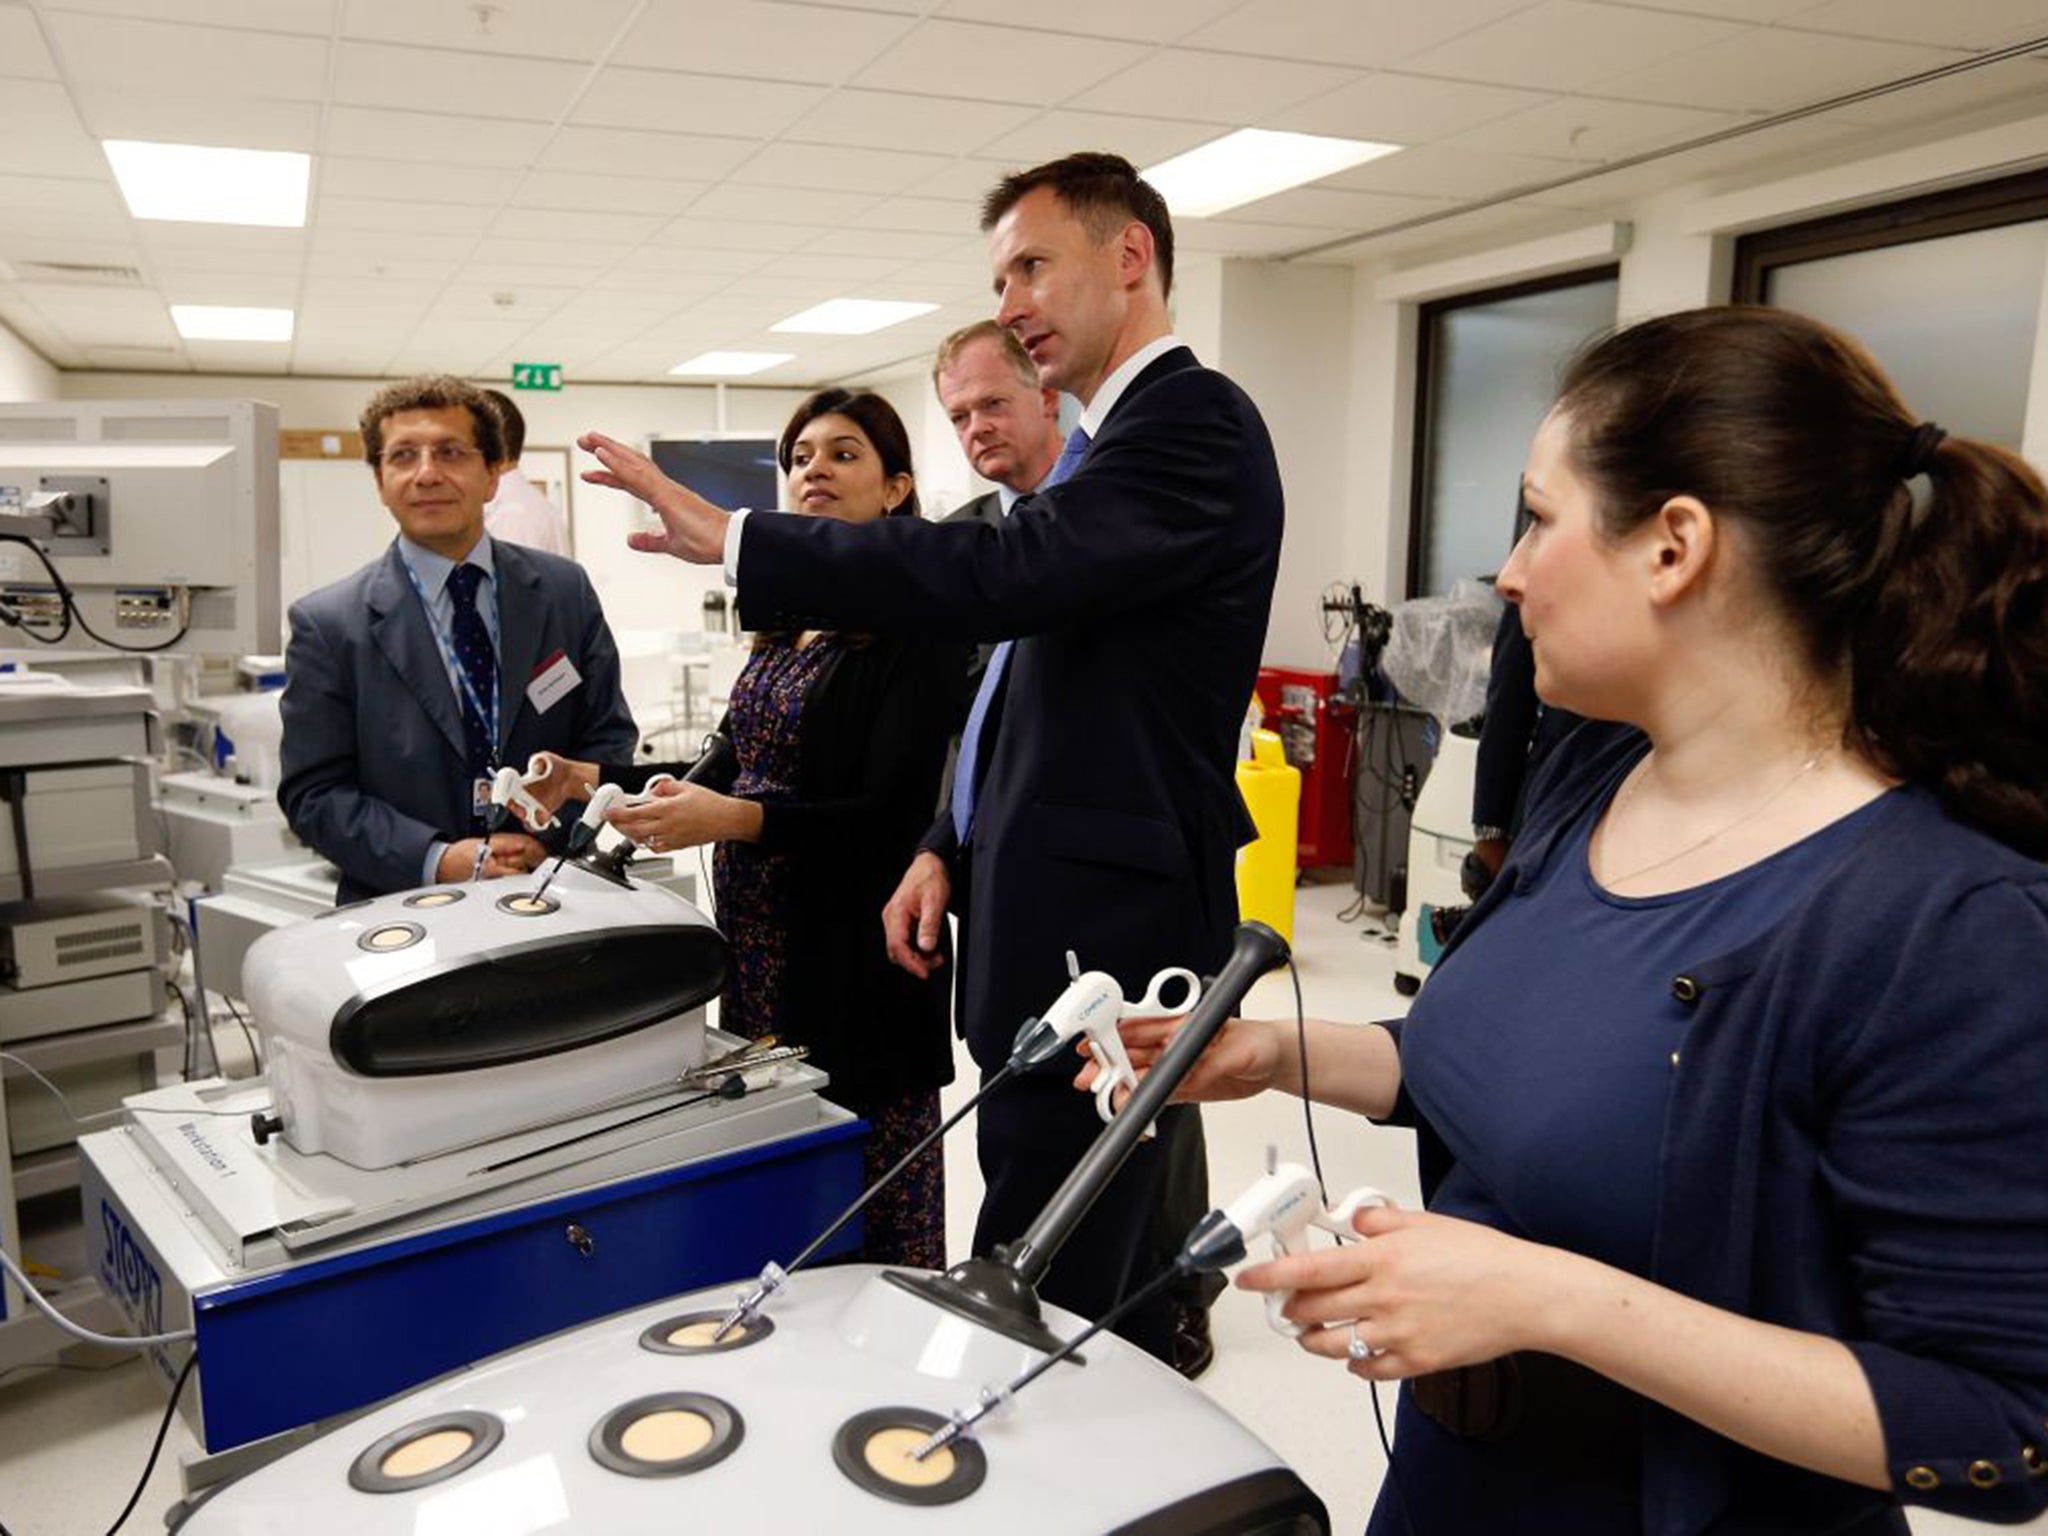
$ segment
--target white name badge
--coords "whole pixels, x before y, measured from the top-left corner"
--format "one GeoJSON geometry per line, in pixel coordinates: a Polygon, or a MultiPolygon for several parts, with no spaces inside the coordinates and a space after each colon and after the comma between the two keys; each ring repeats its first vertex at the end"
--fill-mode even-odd
{"type": "Polygon", "coordinates": [[[556,703],[581,684],[580,675],[564,652],[558,651],[536,668],[525,692],[537,713],[544,714],[556,703]]]}

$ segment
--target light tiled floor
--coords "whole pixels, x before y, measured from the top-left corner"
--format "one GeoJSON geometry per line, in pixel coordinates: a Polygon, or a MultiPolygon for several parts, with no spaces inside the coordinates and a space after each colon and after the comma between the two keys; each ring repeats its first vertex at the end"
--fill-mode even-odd
{"type": "MultiPolygon", "coordinates": [[[[105,1370],[20,1373],[0,1382],[0,1521],[13,1536],[97,1536],[111,1522],[141,1469],[164,1402],[157,1380],[132,1361],[105,1370]]],[[[1359,1530],[1384,1469],[1364,1388],[1334,1363],[1309,1357],[1267,1328],[1258,1299],[1231,1289],[1213,1313],[1218,1359],[1199,1385],[1264,1438],[1326,1500],[1338,1532],[1359,1530]]],[[[1300,891],[1295,949],[1309,1016],[1358,1021],[1397,1015],[1407,1004],[1391,990],[1392,953],[1358,925],[1336,921],[1352,892],[1343,885],[1317,885],[1300,891]]],[[[1207,1109],[1212,1199],[1223,1202],[1263,1171],[1266,1145],[1277,1145],[1282,1159],[1305,1160],[1306,1144],[1299,1102],[1289,1096],[1207,1109]]],[[[1326,1178],[1334,1192],[1369,1182],[1410,1204],[1418,1197],[1409,1138],[1324,1109],[1315,1120],[1326,1178]]],[[[969,1120],[948,1139],[948,1224],[954,1253],[965,1252],[979,1193],[969,1120]]],[[[176,1459],[196,1450],[180,1420],[126,1531],[160,1531],[162,1511],[181,1495],[176,1459]]],[[[1292,1016],[1293,995],[1283,974],[1260,982],[1244,1010],[1257,1015],[1292,1016]]],[[[1974,1527],[1946,1517],[1915,1515],[1915,1536],[1958,1536],[1974,1527]]],[[[968,1091],[964,1079],[949,1095],[949,1106],[968,1091]]],[[[2025,1528],[2048,1533],[2046,1520],[2025,1528]]]]}

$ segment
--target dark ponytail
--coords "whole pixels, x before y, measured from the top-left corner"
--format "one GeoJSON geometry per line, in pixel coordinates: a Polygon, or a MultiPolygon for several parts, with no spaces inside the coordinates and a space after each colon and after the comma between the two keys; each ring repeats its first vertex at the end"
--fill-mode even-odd
{"type": "Polygon", "coordinates": [[[1607,534],[1619,538],[1676,495],[1689,494],[1743,526],[1765,582],[1818,677],[1846,680],[1850,704],[1845,742],[1884,772],[1933,788],[1953,813],[2034,857],[2048,857],[2048,492],[2030,466],[1998,446],[1940,435],[1908,411],[1883,373],[1856,343],[1807,318],[1779,309],[1726,307],[1658,317],[1598,340],[1568,366],[1558,403],[1570,426],[1572,460],[1598,490],[1607,534]]]}

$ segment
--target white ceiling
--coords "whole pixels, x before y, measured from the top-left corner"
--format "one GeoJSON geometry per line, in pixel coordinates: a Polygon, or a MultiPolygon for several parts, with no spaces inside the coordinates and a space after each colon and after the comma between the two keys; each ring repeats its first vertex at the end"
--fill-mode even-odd
{"type": "MultiPolygon", "coordinates": [[[[2048,35],[2048,0],[1043,0],[488,0],[0,0],[0,317],[60,368],[369,375],[432,369],[503,379],[514,360],[563,363],[571,381],[640,381],[710,348],[797,352],[756,382],[793,385],[898,365],[990,307],[976,200],[1001,172],[1077,148],[1111,148],[1145,165],[1244,125],[1396,141],[1404,152],[1211,220],[1179,222],[1183,251],[1277,257],[1427,220],[1419,229],[1331,251],[1322,259],[1359,260],[1480,229],[1506,231],[1600,210],[1622,179],[1501,196],[2048,35]],[[96,141],[105,137],[296,150],[315,156],[309,226],[284,230],[136,221],[128,214],[96,141]],[[865,338],[777,337],[768,325],[839,295],[931,301],[938,312],[865,338]],[[291,344],[184,342],[169,322],[170,303],[290,306],[299,316],[291,344]]],[[[2048,73],[2036,54],[1672,159],[1672,183],[2044,100],[2048,73]]]]}

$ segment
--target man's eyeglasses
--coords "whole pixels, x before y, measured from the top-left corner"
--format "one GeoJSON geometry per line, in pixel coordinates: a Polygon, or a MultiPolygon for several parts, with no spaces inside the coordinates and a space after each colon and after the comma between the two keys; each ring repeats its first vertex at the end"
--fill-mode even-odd
{"type": "Polygon", "coordinates": [[[454,469],[481,455],[481,451],[473,446],[450,441],[439,443],[425,449],[409,445],[383,451],[379,456],[379,464],[384,469],[400,473],[409,473],[419,468],[424,458],[429,456],[439,469],[454,469]]]}

